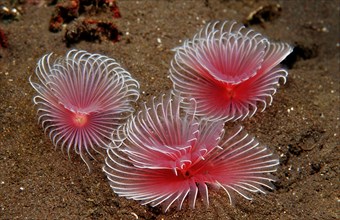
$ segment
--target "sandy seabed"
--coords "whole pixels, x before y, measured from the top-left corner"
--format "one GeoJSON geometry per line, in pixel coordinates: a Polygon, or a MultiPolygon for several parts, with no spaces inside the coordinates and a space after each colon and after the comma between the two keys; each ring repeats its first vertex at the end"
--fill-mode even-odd
{"type": "Polygon", "coordinates": [[[265,195],[254,195],[254,200],[248,201],[236,196],[235,205],[230,205],[227,195],[222,191],[210,191],[210,206],[206,208],[199,202],[195,211],[185,207],[182,211],[171,210],[163,214],[160,207],[141,206],[138,202],[119,197],[113,193],[101,168],[101,158],[98,163],[93,162],[93,172],[89,174],[85,164],[76,156],[70,160],[59,149],[55,150],[51,142],[38,124],[32,100],[35,93],[27,81],[33,73],[37,62],[42,55],[52,52],[58,55],[65,55],[69,49],[63,41],[64,31],[52,34],[48,29],[49,21],[55,6],[23,5],[24,12],[17,21],[7,22],[1,21],[0,27],[8,37],[8,48],[0,48],[0,219],[137,219],[212,219],[339,219],[339,129],[340,115],[339,84],[339,0],[305,0],[269,1],[261,0],[247,1],[207,0],[203,1],[175,0],[148,0],[144,1],[122,0],[117,2],[122,17],[113,21],[123,34],[119,42],[113,43],[109,41],[95,42],[82,41],[70,47],[106,55],[114,58],[124,66],[141,85],[141,100],[147,100],[152,96],[167,91],[171,86],[168,71],[173,54],[171,49],[181,44],[184,39],[192,37],[205,23],[214,20],[229,20],[244,21],[251,12],[262,6],[279,4],[282,9],[278,16],[261,24],[255,24],[250,26],[272,40],[288,42],[296,48],[293,55],[286,63],[289,68],[289,75],[287,83],[281,87],[275,95],[273,104],[264,111],[245,121],[234,123],[244,125],[247,131],[254,135],[280,157],[280,166],[275,175],[277,179],[275,190],[265,195]]]}

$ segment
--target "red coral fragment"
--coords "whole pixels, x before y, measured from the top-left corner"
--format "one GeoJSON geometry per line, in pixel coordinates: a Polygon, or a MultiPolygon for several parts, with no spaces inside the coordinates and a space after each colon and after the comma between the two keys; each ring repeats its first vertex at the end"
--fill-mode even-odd
{"type": "Polygon", "coordinates": [[[112,13],[114,18],[120,18],[121,16],[120,12],[115,0],[102,0],[104,3],[104,5],[108,5],[110,10],[112,13]]]}
{"type": "Polygon", "coordinates": [[[79,0],[71,0],[56,4],[56,9],[51,18],[50,23],[49,30],[53,32],[57,32],[62,30],[62,24],[67,23],[68,23],[79,16],[79,12],[78,14],[80,4],[79,0]]]}
{"type": "Polygon", "coordinates": [[[8,39],[3,30],[1,28],[0,30],[0,48],[8,48],[8,39]]]}
{"type": "Polygon", "coordinates": [[[82,14],[89,11],[95,11],[95,13],[108,9],[112,14],[112,18],[120,18],[121,16],[120,12],[115,0],[67,0],[57,4],[55,11],[52,16],[50,22],[49,30],[53,32],[58,32],[62,30],[62,25],[66,23],[70,23],[72,21],[77,18],[82,14]]]}
{"type": "Polygon", "coordinates": [[[80,20],[74,25],[70,25],[68,26],[64,36],[64,41],[66,42],[67,46],[71,46],[72,44],[77,43],[83,40],[92,42],[95,41],[109,40],[113,42],[117,42],[122,34],[112,22],[92,19],[86,19],[80,20]]]}

